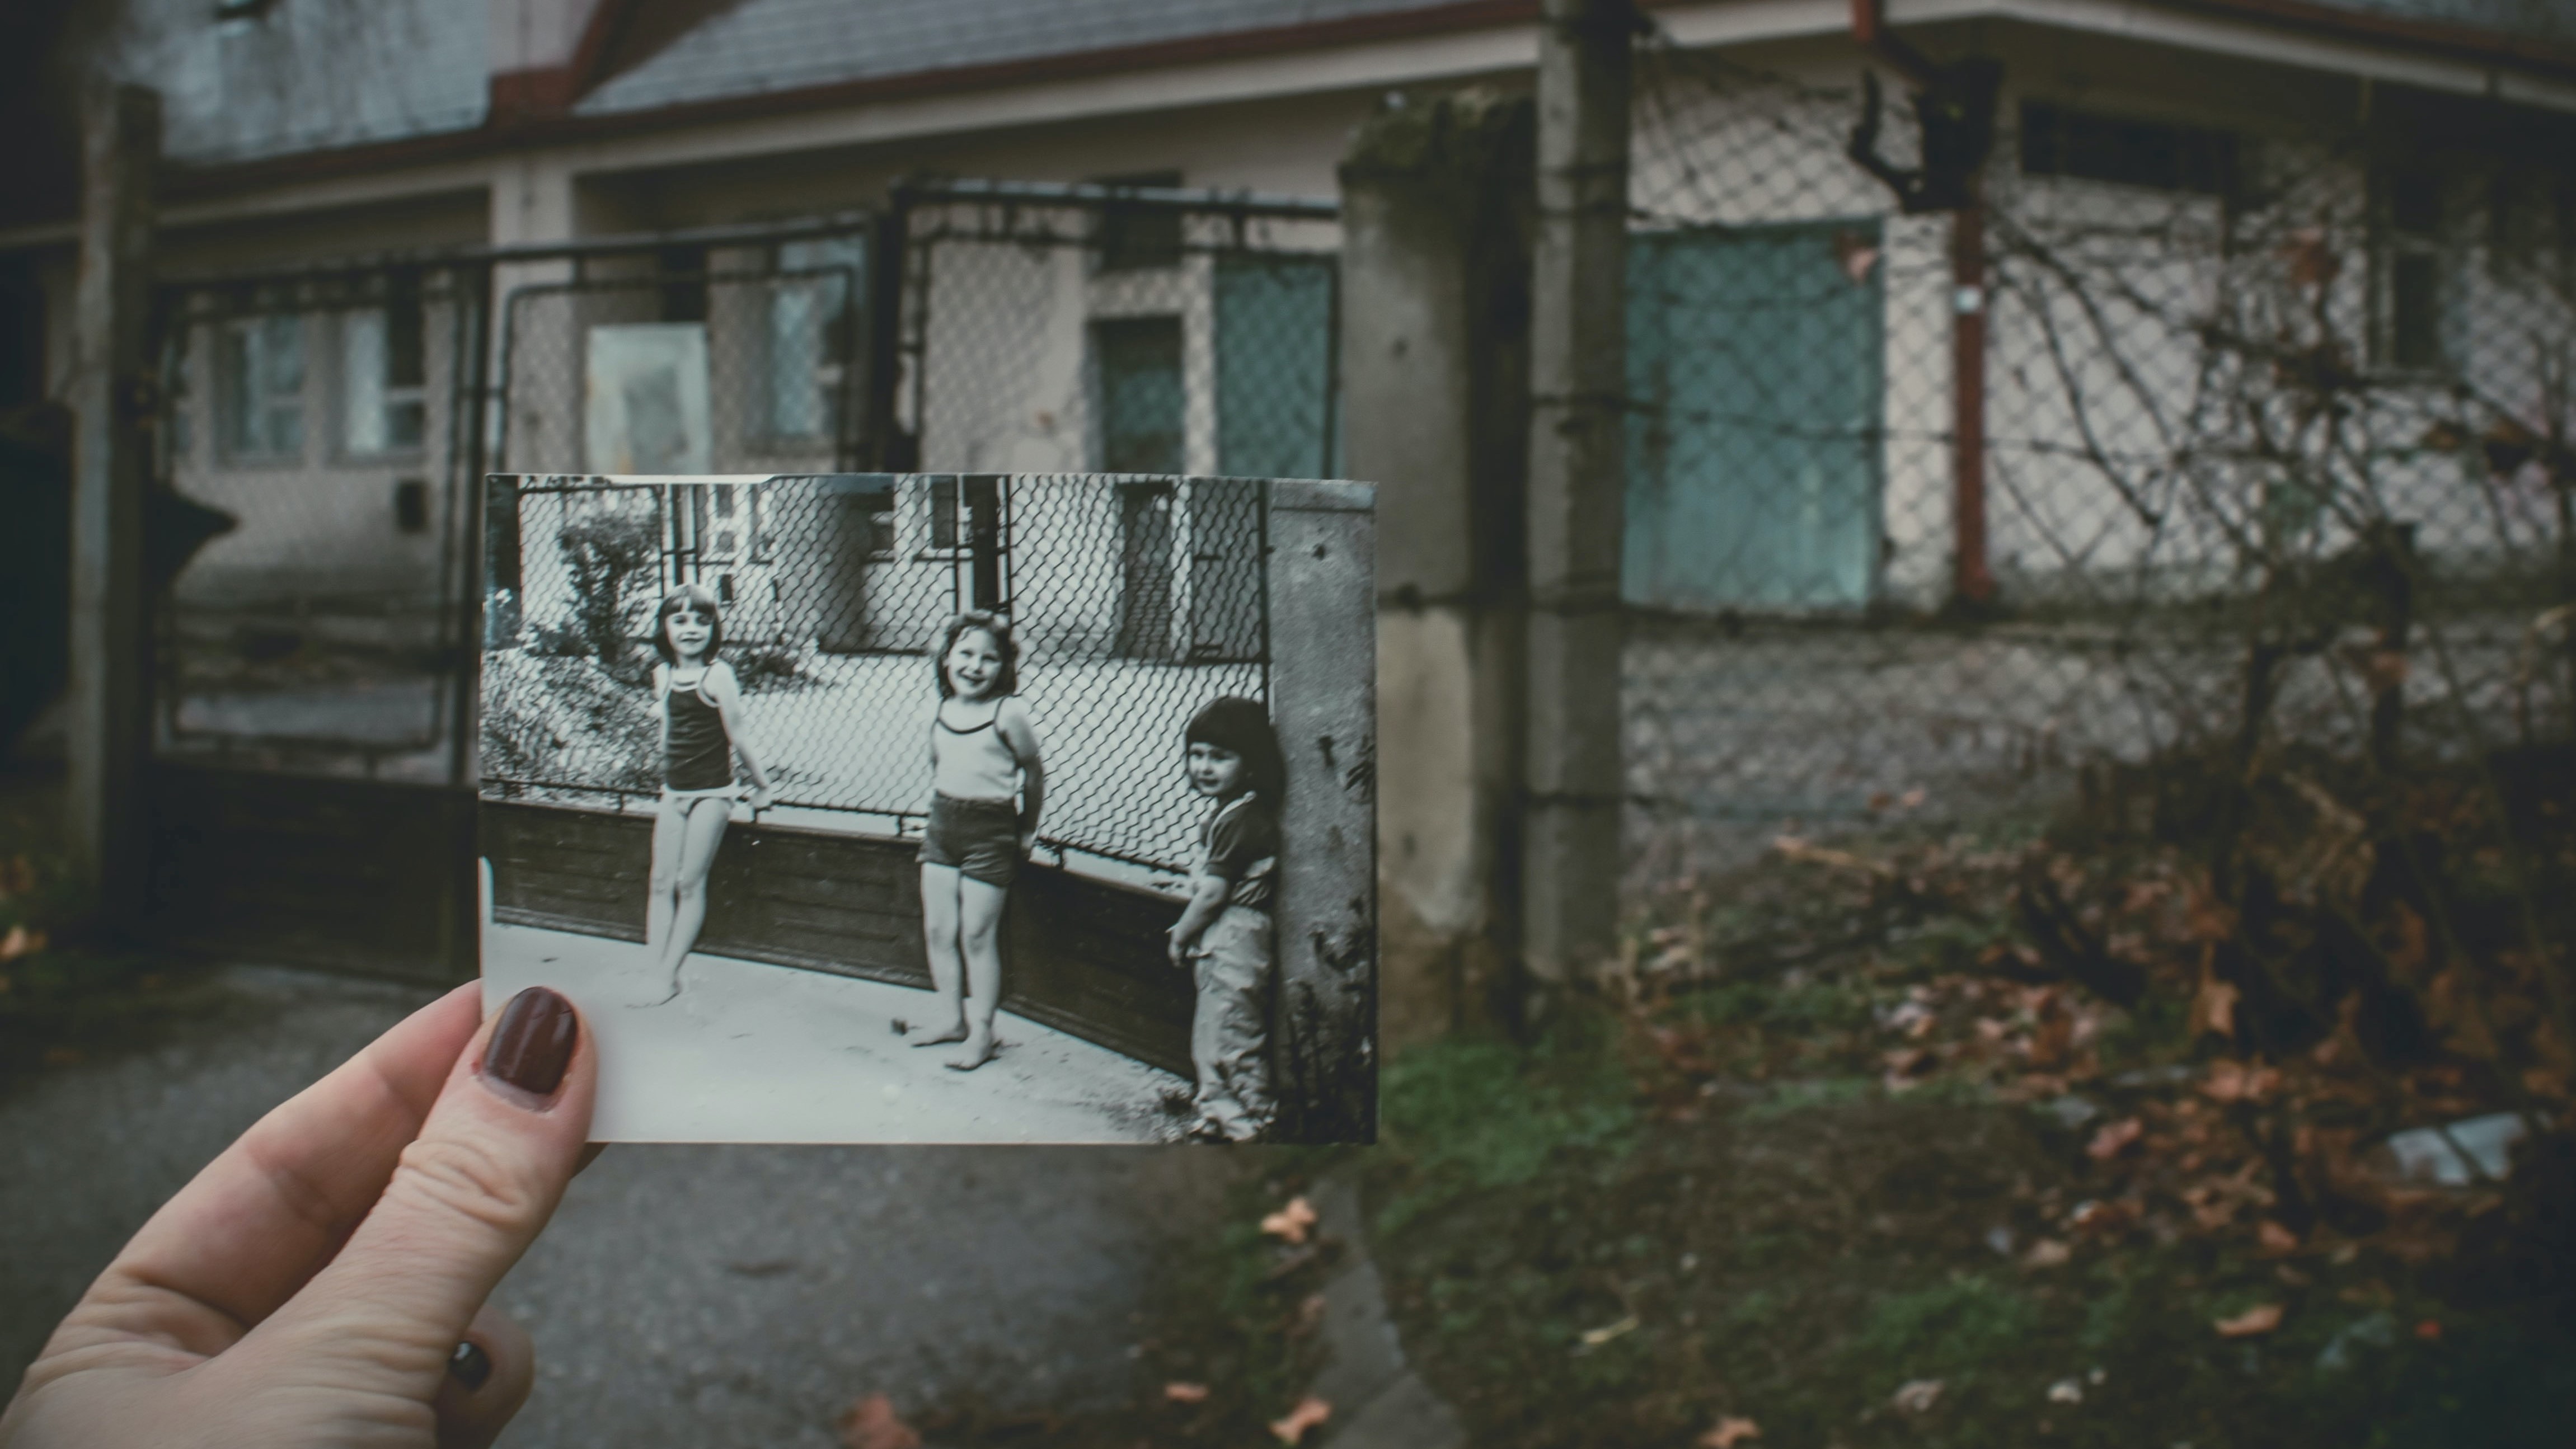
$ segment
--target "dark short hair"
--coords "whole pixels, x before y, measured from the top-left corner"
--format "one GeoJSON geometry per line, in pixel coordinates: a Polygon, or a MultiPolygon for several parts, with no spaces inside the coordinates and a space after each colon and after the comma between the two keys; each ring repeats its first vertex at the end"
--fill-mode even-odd
{"type": "Polygon", "coordinates": [[[953,697],[954,689],[945,672],[945,660],[963,634],[971,629],[980,629],[993,637],[1001,657],[1001,666],[994,693],[995,698],[1016,694],[1018,649],[1009,624],[1002,616],[989,611],[969,610],[958,614],[949,619],[944,627],[940,643],[932,658],[936,684],[941,698],[953,697]]]}
{"type": "Polygon", "coordinates": [[[1277,737],[1263,704],[1240,696],[1219,696],[1201,707],[1185,728],[1184,745],[1203,743],[1232,752],[1243,759],[1249,786],[1275,805],[1280,801],[1284,786],[1284,760],[1277,737]]]}
{"type": "Polygon", "coordinates": [[[704,612],[710,620],[710,638],[702,662],[711,662],[723,646],[724,636],[721,610],[714,594],[698,584],[682,584],[666,594],[655,612],[651,644],[667,665],[677,666],[678,659],[669,641],[666,621],[685,605],[704,612]]]}

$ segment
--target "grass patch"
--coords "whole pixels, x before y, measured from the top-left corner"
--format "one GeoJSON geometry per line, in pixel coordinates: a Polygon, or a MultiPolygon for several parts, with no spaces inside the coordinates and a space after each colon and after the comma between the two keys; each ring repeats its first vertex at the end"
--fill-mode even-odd
{"type": "Polygon", "coordinates": [[[1382,1117],[1389,1143],[1405,1156],[1409,1172],[1375,1218],[1378,1231],[1391,1233],[1467,1194],[1528,1185],[1563,1157],[1616,1150],[1625,1144],[1637,1125],[1636,1090],[1616,1048],[1616,1026],[1597,1014],[1581,1013],[1562,1019],[1531,1049],[1490,1037],[1462,1036],[1440,1039],[1399,1055],[1389,1063],[1382,1082],[1382,1117]]]}

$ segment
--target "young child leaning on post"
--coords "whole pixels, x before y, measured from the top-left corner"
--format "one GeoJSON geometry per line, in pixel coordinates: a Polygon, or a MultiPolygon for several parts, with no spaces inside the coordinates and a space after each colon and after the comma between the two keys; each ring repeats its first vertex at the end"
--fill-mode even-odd
{"type": "Polygon", "coordinates": [[[1271,1089],[1271,1005],[1275,985],[1272,902],[1279,837],[1278,814],[1285,771],[1275,732],[1262,705],[1249,699],[1224,695],[1201,707],[1185,730],[1185,768],[1191,787],[1213,805],[1201,828],[1187,907],[1169,934],[1169,957],[1176,967],[1193,970],[1196,993],[1192,1038],[1197,1118],[1188,1132],[1195,1139],[1242,1143],[1259,1139],[1271,1126],[1276,1111],[1271,1089]]]}

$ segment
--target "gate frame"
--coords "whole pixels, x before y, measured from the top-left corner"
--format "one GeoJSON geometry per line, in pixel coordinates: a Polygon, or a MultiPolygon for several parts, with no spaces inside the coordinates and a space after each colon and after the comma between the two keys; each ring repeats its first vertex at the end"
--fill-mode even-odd
{"type": "MultiPolygon", "coordinates": [[[[567,283],[527,282],[505,288],[505,268],[571,263],[577,275],[587,261],[681,248],[745,247],[838,236],[865,237],[868,257],[851,293],[864,307],[865,338],[853,337],[843,358],[843,405],[832,443],[837,466],[873,472],[918,472],[920,440],[899,425],[906,400],[919,426],[930,260],[938,242],[967,232],[915,233],[925,207],[972,205],[1001,222],[1000,235],[979,226],[976,239],[1011,241],[1010,224],[1029,210],[1126,210],[1224,218],[1242,251],[1246,230],[1256,221],[1338,222],[1338,201],[1241,192],[915,177],[895,184],[883,205],[776,222],[722,225],[539,243],[392,250],[287,266],[173,273],[154,279],[150,356],[164,360],[178,335],[176,298],[227,288],[344,286],[400,271],[452,273],[460,315],[450,370],[450,542],[443,587],[457,591],[440,609],[441,648],[458,671],[444,719],[451,735],[443,784],[415,785],[151,757],[144,801],[151,823],[152,882],[163,884],[170,850],[211,825],[217,836],[239,825],[194,818],[209,792],[255,801],[263,781],[292,781],[286,793],[320,800],[387,792],[366,814],[378,818],[390,802],[418,802],[436,837],[461,821],[469,841],[477,801],[478,692],[461,666],[482,649],[487,575],[502,547],[482,479],[493,470],[507,439],[507,352],[512,300],[529,289],[567,283]]],[[[462,850],[437,904],[441,938],[427,950],[370,950],[372,944],[324,939],[262,952],[350,973],[448,981],[469,978],[478,970],[479,877],[471,850],[462,850]]],[[[219,932],[147,905],[140,929],[164,948],[233,955],[293,935],[290,921],[219,932]]],[[[1338,304],[1328,309],[1325,435],[1336,440],[1340,423],[1338,304]]],[[[1007,597],[1008,503],[1003,499],[991,519],[993,558],[981,560],[999,597],[1007,597]]],[[[158,666],[151,669],[153,719],[176,697],[158,666]]],[[[170,486],[174,460],[158,448],[151,464],[158,482],[170,486]]],[[[702,281],[774,274],[711,268],[702,281]]],[[[1095,245],[1094,233],[1046,238],[1056,245],[1095,245]]],[[[169,620],[167,599],[154,602],[156,636],[169,620]]],[[[1269,609],[1263,609],[1262,650],[1270,654],[1269,609]]],[[[1184,242],[1184,251],[1227,251],[1184,242]]],[[[1313,254],[1337,258],[1338,245],[1313,254]]]]}

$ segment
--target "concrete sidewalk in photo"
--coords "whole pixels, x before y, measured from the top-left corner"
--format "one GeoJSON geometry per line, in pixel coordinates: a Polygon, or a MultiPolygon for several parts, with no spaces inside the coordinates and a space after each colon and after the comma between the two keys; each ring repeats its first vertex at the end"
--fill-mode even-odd
{"type": "Polygon", "coordinates": [[[996,1025],[1001,1054],[973,1073],[943,1068],[954,1047],[915,1048],[900,1036],[894,1023],[927,1024],[937,1013],[936,998],[927,990],[704,954],[689,957],[679,997],[657,1006],[667,987],[645,947],[637,943],[508,924],[486,924],[484,959],[491,1006],[531,983],[549,985],[574,1001],[595,1030],[602,1061],[602,1093],[593,1133],[602,1140],[946,1143],[1152,1143],[1175,1140],[1188,1119],[1164,1107],[1188,1099],[1189,1081],[1006,1011],[996,1025]]]}
{"type": "MultiPolygon", "coordinates": [[[[1127,1399],[1144,1295],[1158,1260],[1220,1229],[1226,1184],[1257,1157],[1193,1148],[618,1146],[574,1183],[555,1223],[495,1295],[541,1345],[537,1392],[502,1443],[514,1446],[835,1446],[832,1418],[856,1398],[884,1391],[907,1416],[941,1405],[1067,1410],[1127,1399]]],[[[238,967],[224,974],[237,1003],[128,1054],[49,1071],[0,1095],[0,1383],[11,1385],[78,1292],[143,1220],[242,1129],[432,995],[425,990],[286,971],[238,967]]]]}

